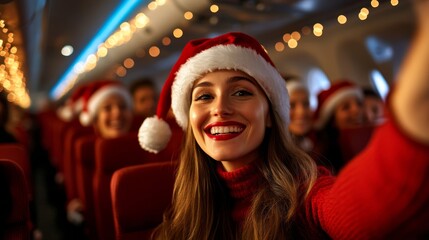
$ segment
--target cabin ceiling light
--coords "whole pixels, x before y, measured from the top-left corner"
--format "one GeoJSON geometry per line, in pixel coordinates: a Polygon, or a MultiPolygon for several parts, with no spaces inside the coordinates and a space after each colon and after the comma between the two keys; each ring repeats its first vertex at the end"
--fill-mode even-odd
{"type": "Polygon", "coordinates": [[[65,45],[61,50],[61,54],[64,56],[68,56],[72,55],[74,50],[73,47],[69,45],[65,45]]]}

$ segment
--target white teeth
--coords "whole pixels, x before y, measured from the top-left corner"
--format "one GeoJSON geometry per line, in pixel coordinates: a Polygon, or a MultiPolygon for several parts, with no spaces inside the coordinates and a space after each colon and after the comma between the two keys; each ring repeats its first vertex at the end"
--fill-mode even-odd
{"type": "Polygon", "coordinates": [[[243,129],[242,127],[236,126],[215,126],[210,129],[210,133],[214,135],[217,134],[235,133],[241,132],[243,129]]]}

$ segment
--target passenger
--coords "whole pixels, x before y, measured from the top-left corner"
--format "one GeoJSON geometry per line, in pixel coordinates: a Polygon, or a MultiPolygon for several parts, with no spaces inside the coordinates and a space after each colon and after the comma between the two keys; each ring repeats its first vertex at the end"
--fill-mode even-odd
{"type": "Polygon", "coordinates": [[[364,99],[363,103],[364,111],[365,122],[370,125],[378,125],[384,122],[384,103],[382,98],[373,89],[369,88],[365,88],[363,89],[364,99]]]}
{"type": "Polygon", "coordinates": [[[133,82],[130,87],[130,91],[133,99],[134,105],[134,113],[136,116],[140,116],[144,118],[149,117],[155,114],[157,94],[155,86],[152,80],[148,78],[143,78],[133,82]]]}
{"type": "Polygon", "coordinates": [[[229,33],[215,38],[194,40],[187,44],[167,79],[162,92],[157,116],[144,120],[139,133],[140,144],[146,149],[155,152],[160,151],[165,145],[160,136],[168,137],[168,126],[163,120],[171,104],[177,123],[187,131],[176,177],[171,210],[165,214],[164,220],[155,233],[157,239],[316,239],[329,237],[335,239],[362,239],[417,238],[429,235],[429,214],[426,210],[429,199],[429,130],[428,119],[429,71],[424,60],[429,57],[429,14],[429,1],[416,1],[424,24],[397,82],[398,86],[392,95],[389,106],[391,111],[390,119],[373,136],[370,146],[334,179],[324,167],[318,169],[311,158],[293,144],[287,128],[289,121],[289,111],[284,106],[288,99],[284,81],[259,43],[249,36],[239,33],[229,33]]]}
{"type": "Polygon", "coordinates": [[[329,89],[321,91],[318,95],[318,106],[314,115],[314,126],[316,130],[316,142],[315,151],[318,157],[318,162],[328,163],[329,167],[333,167],[334,172],[338,173],[340,169],[344,166],[345,162],[342,155],[340,140],[340,131],[345,129],[359,127],[363,125],[364,115],[362,104],[363,100],[363,96],[362,89],[353,83],[347,80],[341,80],[332,84],[329,89]]]}
{"type": "Polygon", "coordinates": [[[57,111],[57,115],[63,120],[68,122],[78,117],[81,112],[83,109],[83,101],[82,97],[88,85],[87,83],[84,83],[73,90],[71,94],[65,102],[63,106],[59,107],[57,111]]]}
{"type": "MultiPolygon", "coordinates": [[[[123,135],[129,132],[131,126],[133,114],[132,113],[132,100],[129,91],[119,82],[111,80],[99,80],[88,84],[85,91],[82,96],[83,102],[83,109],[78,118],[83,126],[93,126],[96,135],[102,138],[115,138],[123,135]]],[[[83,206],[80,199],[72,199],[67,206],[67,217],[70,222],[76,225],[82,224],[83,216],[81,213],[83,210],[83,206]]]]}
{"type": "Polygon", "coordinates": [[[4,92],[0,93],[0,143],[16,143],[18,142],[14,135],[8,130],[9,116],[10,111],[9,110],[10,106],[6,96],[4,92]]]}
{"type": "Polygon", "coordinates": [[[286,84],[289,93],[290,107],[290,119],[289,130],[294,140],[301,149],[308,153],[312,152],[314,145],[314,137],[311,137],[312,132],[313,116],[313,112],[310,106],[310,94],[308,88],[302,83],[297,80],[289,80],[286,84]]]}
{"type": "Polygon", "coordinates": [[[131,126],[133,114],[132,111],[133,103],[129,92],[120,82],[108,80],[104,80],[102,81],[96,81],[89,85],[83,95],[83,109],[80,115],[80,121],[82,125],[87,126],[92,124],[97,135],[104,138],[114,138],[129,132],[131,126]]]}

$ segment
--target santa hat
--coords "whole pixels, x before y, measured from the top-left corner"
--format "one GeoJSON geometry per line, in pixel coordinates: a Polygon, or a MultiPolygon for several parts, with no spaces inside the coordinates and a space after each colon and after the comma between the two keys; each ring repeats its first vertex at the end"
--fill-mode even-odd
{"type": "Polygon", "coordinates": [[[291,93],[298,90],[302,90],[308,92],[310,92],[309,91],[306,85],[303,83],[297,80],[294,80],[286,82],[286,86],[289,93],[291,93]]]}
{"type": "Polygon", "coordinates": [[[87,86],[85,85],[80,85],[80,86],[74,89],[70,96],[66,101],[64,105],[57,110],[57,114],[62,120],[66,121],[70,121],[83,110],[83,103],[82,96],[85,91],[87,86]]]}
{"type": "Polygon", "coordinates": [[[188,124],[188,114],[190,106],[191,93],[194,81],[200,78],[206,73],[224,69],[233,70],[239,70],[253,77],[264,91],[271,103],[272,109],[280,115],[286,125],[289,123],[289,99],[284,80],[259,42],[253,38],[243,33],[232,32],[213,38],[201,39],[190,41],[184,48],[181,55],[172,69],[163,87],[158,104],[156,116],[145,119],[139,130],[139,141],[142,148],[151,152],[156,153],[162,150],[168,143],[171,136],[171,131],[165,119],[171,106],[174,115],[179,126],[185,131],[188,124]]]}
{"type": "Polygon", "coordinates": [[[320,129],[324,127],[333,114],[335,109],[337,105],[349,97],[354,96],[360,99],[363,99],[363,94],[361,88],[351,82],[347,80],[340,80],[331,85],[329,89],[321,91],[318,95],[318,106],[314,115],[315,123],[314,121],[314,126],[316,129],[320,129]]]}
{"type": "Polygon", "coordinates": [[[89,83],[85,91],[82,96],[83,104],[83,108],[79,118],[80,122],[83,126],[87,126],[91,124],[97,112],[99,105],[107,98],[113,95],[117,95],[121,96],[124,100],[128,108],[132,109],[132,100],[131,96],[129,92],[120,82],[112,80],[100,80],[89,83]]]}

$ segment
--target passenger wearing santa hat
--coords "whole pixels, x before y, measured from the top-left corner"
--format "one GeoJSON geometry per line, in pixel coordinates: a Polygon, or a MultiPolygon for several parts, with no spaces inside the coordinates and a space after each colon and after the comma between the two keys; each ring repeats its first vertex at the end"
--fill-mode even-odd
{"type": "Polygon", "coordinates": [[[337,173],[344,166],[345,162],[342,155],[339,139],[340,131],[343,129],[359,127],[363,125],[364,118],[363,105],[363,93],[361,88],[349,80],[345,79],[334,81],[329,89],[321,91],[318,95],[318,106],[314,115],[314,127],[316,130],[316,147],[315,151],[317,156],[317,160],[324,163],[333,169],[337,173]]]}
{"type": "Polygon", "coordinates": [[[286,81],[286,86],[289,93],[290,103],[290,119],[289,130],[292,135],[294,140],[298,146],[306,152],[311,153],[314,147],[314,138],[312,129],[313,125],[313,112],[310,106],[310,94],[308,89],[306,85],[297,79],[289,77],[284,77],[286,81]]]}
{"type": "Polygon", "coordinates": [[[57,115],[64,121],[68,122],[78,117],[83,108],[83,101],[82,97],[85,91],[86,91],[87,85],[88,84],[84,83],[75,88],[65,102],[64,105],[57,109],[57,115]]]}
{"type": "Polygon", "coordinates": [[[106,138],[114,138],[129,132],[131,126],[133,114],[132,111],[132,99],[130,94],[124,85],[117,81],[111,80],[99,80],[89,83],[81,98],[83,102],[83,108],[80,114],[79,119],[83,126],[88,126],[92,125],[97,135],[106,138]]]}
{"type": "MultiPolygon", "coordinates": [[[[393,92],[390,107],[392,116],[378,129],[364,153],[356,157],[336,179],[323,167],[317,168],[313,160],[293,143],[287,127],[289,123],[288,95],[282,78],[262,46],[253,37],[240,33],[228,33],[217,37],[190,41],[173,67],[163,87],[156,117],[145,119],[139,131],[139,140],[143,148],[155,152],[161,151],[172,134],[165,121],[170,105],[178,123],[185,131],[185,138],[177,172],[171,210],[166,212],[163,222],[154,233],[154,237],[160,239],[310,239],[328,238],[339,239],[365,239],[418,238],[429,234],[429,214],[426,210],[429,199],[429,135],[420,133],[417,129],[429,130],[426,122],[421,120],[429,118],[428,106],[429,84],[429,69],[419,62],[429,57],[429,47],[426,43],[429,36],[429,28],[422,28],[425,37],[418,38],[408,60],[418,65],[405,65],[406,77],[397,79],[402,89],[393,92]],[[421,101],[412,110],[420,110],[417,115],[405,114],[411,105],[421,101]],[[409,78],[413,72],[417,76],[409,78]]],[[[429,3],[420,14],[429,25],[429,17],[423,17],[429,9],[429,3]]]]}
{"type": "MultiPolygon", "coordinates": [[[[125,86],[120,82],[113,80],[96,80],[86,85],[84,91],[79,98],[82,102],[82,110],[79,116],[80,123],[84,126],[90,126],[92,125],[97,136],[104,138],[116,138],[129,132],[131,126],[133,114],[132,113],[132,100],[131,95],[125,86]]],[[[70,222],[76,225],[79,225],[84,221],[82,213],[83,208],[82,201],[76,198],[69,201],[67,208],[67,217],[70,222]]]]}

